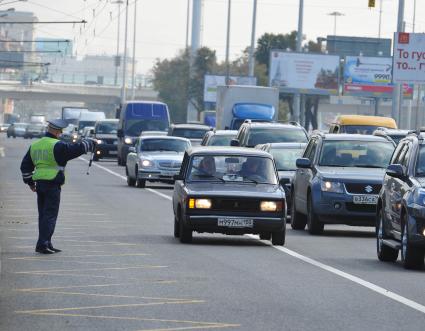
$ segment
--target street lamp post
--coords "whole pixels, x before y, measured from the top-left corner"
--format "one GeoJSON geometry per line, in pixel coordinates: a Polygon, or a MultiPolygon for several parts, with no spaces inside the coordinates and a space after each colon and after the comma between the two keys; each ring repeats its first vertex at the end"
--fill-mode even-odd
{"type": "Polygon", "coordinates": [[[117,36],[116,55],[115,62],[115,66],[114,85],[117,86],[118,84],[118,76],[119,58],[119,54],[120,34],[120,20],[121,4],[123,4],[123,2],[122,0],[118,0],[112,3],[114,4],[118,4],[118,17],[117,36]]]}
{"type": "MultiPolygon", "coordinates": [[[[299,6],[298,27],[297,36],[296,51],[301,53],[303,34],[303,16],[304,4],[304,0],[299,0],[299,6]]],[[[301,112],[301,96],[299,93],[295,93],[294,95],[293,110],[293,120],[300,122],[301,112]]]]}
{"type": "Polygon", "coordinates": [[[228,0],[228,8],[227,27],[226,47],[226,56],[225,60],[226,66],[226,85],[228,85],[230,81],[230,65],[229,61],[230,43],[230,34],[231,14],[231,4],[232,0],[228,0]]]}
{"type": "Polygon", "coordinates": [[[128,29],[128,10],[129,0],[126,0],[126,10],[125,31],[124,47],[123,66],[123,75],[121,93],[121,103],[124,103],[126,99],[126,89],[127,59],[127,49],[128,29]]]}
{"type": "MultiPolygon", "coordinates": [[[[393,93],[392,108],[391,117],[394,118],[400,125],[400,111],[402,103],[403,96],[402,93],[402,85],[400,84],[395,84],[393,89],[393,93]]],[[[397,25],[397,32],[403,32],[404,30],[404,26],[403,22],[404,18],[404,0],[399,0],[398,16],[397,25]]]]}
{"type": "Polygon", "coordinates": [[[334,12],[327,14],[330,16],[334,16],[334,24],[333,35],[336,36],[337,26],[337,17],[341,16],[345,16],[346,15],[342,13],[337,11],[334,11],[334,12]]]}
{"type": "Polygon", "coordinates": [[[248,75],[250,76],[254,76],[254,67],[255,63],[254,59],[255,43],[256,25],[257,7],[257,0],[254,0],[253,5],[253,15],[252,22],[251,41],[251,45],[249,55],[249,70],[248,75]]]}
{"type": "Polygon", "coordinates": [[[134,3],[134,22],[133,41],[133,47],[132,66],[132,100],[136,99],[135,98],[135,87],[136,83],[135,82],[135,78],[136,52],[136,35],[137,27],[136,29],[137,23],[137,0],[135,0],[134,3]]]}

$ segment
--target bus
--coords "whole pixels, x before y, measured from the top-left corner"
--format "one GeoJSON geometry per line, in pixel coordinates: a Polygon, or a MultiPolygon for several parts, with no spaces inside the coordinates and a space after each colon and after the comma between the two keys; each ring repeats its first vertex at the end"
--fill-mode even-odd
{"type": "Polygon", "coordinates": [[[118,165],[125,166],[129,148],[134,145],[136,138],[140,136],[143,131],[160,131],[167,132],[170,124],[170,119],[168,107],[165,103],[150,101],[128,101],[122,105],[119,115],[119,122],[117,134],[118,138],[118,144],[117,142],[118,152],[117,158],[118,160],[118,165]]]}

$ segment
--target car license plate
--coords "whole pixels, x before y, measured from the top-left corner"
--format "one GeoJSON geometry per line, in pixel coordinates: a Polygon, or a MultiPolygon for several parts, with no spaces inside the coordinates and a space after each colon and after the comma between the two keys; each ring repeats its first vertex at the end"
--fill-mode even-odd
{"type": "Polygon", "coordinates": [[[109,154],[113,155],[117,155],[117,151],[109,151],[109,154]]]}
{"type": "Polygon", "coordinates": [[[372,205],[377,204],[378,196],[374,195],[356,195],[354,196],[353,197],[353,203],[356,204],[365,204],[372,205]]]}
{"type": "Polygon", "coordinates": [[[173,176],[178,173],[175,172],[167,171],[165,171],[160,175],[172,177],[173,176]]]}
{"type": "Polygon", "coordinates": [[[113,141],[113,145],[117,145],[119,143],[117,141],[113,141]]]}
{"type": "Polygon", "coordinates": [[[217,225],[219,226],[235,228],[241,228],[248,227],[252,228],[254,224],[253,219],[233,218],[218,218],[217,225]]]}

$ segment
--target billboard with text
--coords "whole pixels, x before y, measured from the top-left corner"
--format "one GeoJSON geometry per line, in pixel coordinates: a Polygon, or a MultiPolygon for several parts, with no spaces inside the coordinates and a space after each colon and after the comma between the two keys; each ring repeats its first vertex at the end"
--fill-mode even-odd
{"type": "Polygon", "coordinates": [[[418,84],[425,84],[425,33],[401,33],[395,33],[394,41],[393,64],[393,83],[418,84]]]}

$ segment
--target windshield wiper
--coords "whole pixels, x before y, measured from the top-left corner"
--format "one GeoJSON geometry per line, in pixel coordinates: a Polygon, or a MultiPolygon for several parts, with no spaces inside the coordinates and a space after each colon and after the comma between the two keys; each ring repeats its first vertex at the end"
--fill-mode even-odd
{"type": "Polygon", "coordinates": [[[243,177],[245,182],[245,180],[247,180],[253,183],[258,184],[259,184],[259,182],[251,178],[247,177],[243,177]]]}
{"type": "Polygon", "coordinates": [[[371,168],[383,168],[383,167],[375,165],[371,165],[361,164],[360,165],[358,164],[353,167],[371,168]]]}

